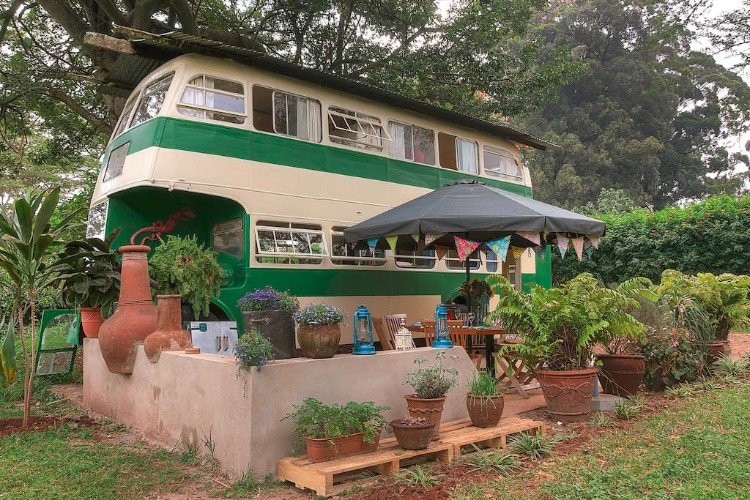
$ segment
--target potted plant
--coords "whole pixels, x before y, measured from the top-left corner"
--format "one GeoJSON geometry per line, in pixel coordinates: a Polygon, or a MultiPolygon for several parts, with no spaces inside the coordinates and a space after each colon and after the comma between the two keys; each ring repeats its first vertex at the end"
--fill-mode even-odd
{"type": "Polygon", "coordinates": [[[238,340],[234,353],[241,369],[249,372],[254,367],[260,369],[274,359],[273,347],[270,340],[266,337],[262,335],[255,329],[251,329],[243,334],[238,340]]]}
{"type": "Polygon", "coordinates": [[[337,354],[341,335],[339,324],[343,318],[343,312],[335,306],[324,304],[311,304],[294,313],[294,318],[298,326],[297,331],[297,339],[304,356],[310,358],[330,358],[337,354]]]}
{"type": "Polygon", "coordinates": [[[111,250],[110,245],[117,235],[114,231],[104,240],[97,238],[88,238],[67,243],[59,256],[55,269],[59,273],[56,281],[60,285],[62,301],[70,308],[78,308],[81,315],[81,323],[84,334],[88,337],[98,337],[99,329],[104,320],[101,309],[108,310],[117,300],[120,288],[120,266],[116,252],[111,250]]]}
{"type": "Polygon", "coordinates": [[[414,417],[408,416],[403,418],[391,421],[390,424],[400,448],[407,450],[417,450],[426,449],[433,437],[433,431],[436,424],[425,417],[414,417]]]}
{"type": "Polygon", "coordinates": [[[467,409],[473,426],[482,428],[495,427],[501,419],[504,406],[504,388],[498,386],[497,380],[485,370],[475,372],[474,378],[468,384],[469,391],[467,395],[467,409]]]}
{"type": "Polygon", "coordinates": [[[376,450],[382,430],[389,430],[389,425],[382,415],[389,408],[377,405],[373,402],[349,402],[343,405],[335,404],[327,405],[314,398],[307,398],[291,412],[285,416],[284,420],[290,419],[294,421],[294,432],[305,441],[308,459],[313,462],[319,462],[370,451],[376,450]]]}
{"type": "Polygon", "coordinates": [[[295,342],[295,327],[293,315],[299,308],[298,300],[287,292],[279,292],[270,287],[250,291],[236,302],[242,313],[244,326],[246,331],[256,330],[262,335],[269,339],[273,347],[273,354],[276,359],[285,359],[294,357],[296,349],[295,342]]]}
{"type": "Polygon", "coordinates": [[[626,282],[618,287],[618,291],[630,296],[636,300],[637,305],[628,310],[644,327],[640,329],[633,330],[629,328],[624,331],[618,331],[614,329],[618,323],[603,330],[601,343],[606,353],[597,355],[597,362],[601,368],[599,379],[604,393],[624,397],[628,397],[634,395],[638,392],[646,370],[646,363],[641,348],[645,338],[644,332],[648,328],[646,324],[655,315],[659,314],[657,302],[658,295],[651,290],[652,284],[647,278],[640,278],[626,282]]]}
{"type": "Polygon", "coordinates": [[[437,355],[435,365],[426,365],[427,359],[419,358],[414,361],[417,366],[415,370],[405,375],[403,385],[409,385],[414,389],[414,394],[405,396],[408,412],[413,417],[425,417],[434,424],[433,433],[433,439],[437,439],[444,405],[446,398],[445,394],[457,384],[458,370],[454,367],[445,366],[445,351],[440,351],[437,355]]]}
{"type": "Polygon", "coordinates": [[[558,420],[568,422],[588,419],[598,368],[592,365],[594,346],[604,338],[604,333],[608,328],[615,332],[640,332],[644,328],[627,310],[638,305],[628,294],[601,286],[591,274],[583,273],[561,286],[547,289],[535,285],[528,294],[516,290],[504,277],[496,276],[494,280],[501,296],[497,309],[492,313],[493,319],[501,319],[508,329],[523,336],[524,342],[512,346],[529,366],[535,367],[534,371],[543,391],[549,413],[558,420]]]}

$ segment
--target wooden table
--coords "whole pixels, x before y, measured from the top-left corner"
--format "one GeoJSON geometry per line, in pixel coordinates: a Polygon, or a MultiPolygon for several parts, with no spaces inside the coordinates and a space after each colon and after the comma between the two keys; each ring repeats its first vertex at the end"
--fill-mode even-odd
{"type": "MultiPolygon", "coordinates": [[[[497,327],[462,327],[449,327],[450,335],[466,335],[468,339],[475,335],[485,336],[485,357],[487,369],[490,374],[494,376],[495,371],[493,354],[495,349],[495,335],[501,335],[509,333],[506,329],[497,327]]],[[[410,332],[415,333],[427,334],[424,327],[420,327],[413,325],[406,326],[410,332]]],[[[470,339],[467,344],[462,347],[471,348],[470,339]]],[[[431,332],[433,336],[435,332],[431,332]]]]}

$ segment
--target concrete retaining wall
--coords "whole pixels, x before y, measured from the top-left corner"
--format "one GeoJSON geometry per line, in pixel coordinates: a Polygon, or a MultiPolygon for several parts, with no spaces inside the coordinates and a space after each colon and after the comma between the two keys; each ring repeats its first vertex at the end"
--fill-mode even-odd
{"type": "MultiPolygon", "coordinates": [[[[278,361],[251,373],[239,372],[234,359],[210,354],[188,355],[181,352],[164,352],[157,364],[150,363],[140,345],[132,375],[111,374],[100,355],[98,339],[84,339],[84,402],[94,411],[139,430],[168,447],[195,445],[205,453],[204,440],[210,435],[220,467],[234,478],[251,469],[261,477],[274,472],[277,460],[291,454],[295,439],[291,422],[281,420],[292,407],[310,396],[327,403],[371,400],[378,404],[389,406],[388,419],[397,418],[406,414],[406,404],[403,396],[410,393],[410,387],[402,385],[402,376],[414,368],[414,360],[421,357],[433,361],[438,351],[429,347],[407,351],[384,351],[372,356],[340,355],[330,359],[316,360],[302,358],[278,361]]],[[[474,367],[463,348],[457,347],[445,352],[456,357],[456,366],[459,371],[459,386],[448,394],[442,421],[449,421],[468,417],[465,405],[466,381],[472,377],[474,367]]]]}

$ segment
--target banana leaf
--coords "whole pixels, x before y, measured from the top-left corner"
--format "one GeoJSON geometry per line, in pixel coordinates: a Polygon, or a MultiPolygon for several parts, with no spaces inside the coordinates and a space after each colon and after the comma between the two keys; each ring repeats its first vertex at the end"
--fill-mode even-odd
{"type": "MultiPolygon", "coordinates": [[[[7,325],[5,338],[0,347],[0,386],[6,387],[14,382],[17,370],[16,361],[15,343],[14,326],[12,321],[8,321],[7,325]]],[[[4,319],[0,324],[1,327],[5,321],[4,319]]]]}

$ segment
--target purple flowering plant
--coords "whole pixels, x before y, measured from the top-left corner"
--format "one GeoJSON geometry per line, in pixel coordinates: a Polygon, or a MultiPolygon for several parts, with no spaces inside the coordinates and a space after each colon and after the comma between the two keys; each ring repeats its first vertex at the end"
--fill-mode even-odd
{"type": "Polygon", "coordinates": [[[292,296],[289,292],[280,292],[269,286],[264,288],[258,289],[247,293],[236,302],[240,310],[247,311],[282,310],[292,314],[299,309],[299,303],[296,297],[292,296]]]}
{"type": "Polygon", "coordinates": [[[340,323],[343,318],[343,314],[342,310],[334,306],[325,304],[310,304],[294,314],[295,321],[299,324],[308,325],[332,325],[340,323]]]}
{"type": "Polygon", "coordinates": [[[273,360],[273,350],[272,345],[269,339],[261,335],[256,329],[253,329],[239,338],[235,350],[235,356],[239,363],[241,368],[249,372],[253,366],[259,369],[273,360]]]}

